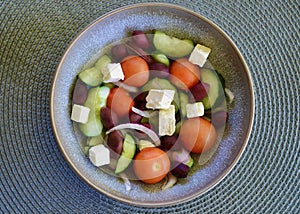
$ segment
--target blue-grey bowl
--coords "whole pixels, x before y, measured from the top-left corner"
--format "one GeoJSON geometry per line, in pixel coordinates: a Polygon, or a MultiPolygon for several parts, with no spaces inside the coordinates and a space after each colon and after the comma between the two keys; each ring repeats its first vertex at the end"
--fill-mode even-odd
{"type": "Polygon", "coordinates": [[[92,187],[104,194],[120,201],[139,206],[155,207],[176,204],[199,196],[214,187],[231,171],[244,151],[252,128],[254,109],[254,95],[251,77],[244,59],[234,43],[221,29],[208,19],[194,12],[182,7],[170,4],[158,3],[145,3],[132,5],[120,8],[105,15],[96,20],[84,29],[72,42],[64,54],[54,75],[50,103],[52,126],[60,149],[66,160],[78,175],[92,187]],[[188,38],[212,48],[211,54],[209,58],[210,62],[226,79],[226,85],[235,95],[234,101],[229,107],[229,120],[219,146],[210,161],[203,166],[196,167],[193,173],[170,189],[161,192],[161,183],[153,185],[144,184],[136,181],[132,182],[132,191],[127,192],[122,181],[118,178],[105,173],[92,165],[86,156],[78,140],[77,134],[70,119],[72,89],[77,75],[87,63],[91,63],[100,54],[102,49],[113,42],[118,41],[127,36],[127,33],[136,29],[145,30],[159,29],[179,38],[188,38]]]}

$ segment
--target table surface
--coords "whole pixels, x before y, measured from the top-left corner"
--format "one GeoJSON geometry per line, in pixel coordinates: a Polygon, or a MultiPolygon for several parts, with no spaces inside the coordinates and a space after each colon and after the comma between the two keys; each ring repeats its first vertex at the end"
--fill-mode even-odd
{"type": "Polygon", "coordinates": [[[238,1],[205,0],[197,1],[159,1],[181,5],[205,16],[217,24],[230,36],[242,53],[249,67],[253,80],[256,107],[253,129],[248,145],[242,157],[234,169],[222,182],[205,194],[190,201],[173,206],[161,208],[146,208],[136,207],[121,203],[105,196],[90,187],[77,176],[65,161],[57,146],[51,126],[49,104],[49,100],[52,78],[59,60],[72,39],[87,25],[95,19],[118,7],[145,1],[124,0],[84,1],[65,0],[59,1],[43,1],[13,0],[15,1],[0,1],[0,24],[1,28],[0,43],[0,122],[0,212],[5,213],[130,213],[282,213],[300,213],[300,139],[299,135],[300,125],[299,119],[300,89],[300,34],[299,30],[300,16],[300,0],[248,1],[244,0],[238,1]]]}

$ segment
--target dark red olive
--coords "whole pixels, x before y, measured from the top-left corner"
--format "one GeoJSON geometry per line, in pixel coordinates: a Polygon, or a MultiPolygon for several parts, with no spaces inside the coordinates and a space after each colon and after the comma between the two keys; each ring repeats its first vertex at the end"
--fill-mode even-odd
{"type": "Polygon", "coordinates": [[[107,146],[112,150],[110,153],[111,158],[115,158],[115,159],[121,154],[123,147],[123,137],[120,131],[114,131],[108,134],[107,142],[107,146]]]}
{"type": "Polygon", "coordinates": [[[106,107],[102,107],[100,111],[100,117],[104,128],[108,130],[109,129],[113,128],[118,122],[118,118],[115,112],[113,112],[110,108],[106,107]]]}
{"type": "Polygon", "coordinates": [[[134,32],[133,30],[132,37],[133,35],[132,39],[135,44],[139,47],[143,49],[147,49],[150,45],[150,41],[149,40],[144,32],[139,30],[135,30],[134,32]]]}
{"type": "Polygon", "coordinates": [[[119,60],[121,60],[127,56],[128,54],[126,46],[123,44],[117,44],[119,45],[115,45],[111,50],[112,55],[114,59],[119,60]]]}
{"type": "Polygon", "coordinates": [[[192,99],[196,100],[194,101],[199,101],[206,97],[210,87],[210,85],[206,83],[200,83],[200,82],[194,86],[190,89],[191,94],[193,95],[192,99]]]}
{"type": "Polygon", "coordinates": [[[136,107],[136,108],[141,110],[145,110],[147,109],[146,106],[146,102],[147,104],[146,98],[148,94],[148,92],[143,92],[141,93],[134,98],[134,107],[136,107]]]}
{"type": "Polygon", "coordinates": [[[177,141],[177,136],[173,135],[171,136],[163,136],[160,138],[161,142],[160,148],[165,151],[167,151],[171,149],[175,150],[178,149],[179,149],[179,143],[177,141]]]}
{"type": "Polygon", "coordinates": [[[143,117],[140,115],[132,111],[130,111],[129,116],[129,121],[132,123],[140,123],[143,117]]]}
{"type": "Polygon", "coordinates": [[[73,104],[83,105],[85,102],[88,95],[88,89],[86,84],[78,78],[75,85],[73,92],[73,95],[72,100],[73,104]]]}
{"type": "Polygon", "coordinates": [[[170,75],[169,71],[169,67],[168,67],[165,65],[161,63],[155,62],[153,64],[152,62],[149,66],[150,71],[152,76],[162,78],[166,78],[170,75]]]}
{"type": "Polygon", "coordinates": [[[172,164],[172,168],[171,173],[178,178],[186,178],[188,174],[190,169],[189,166],[186,165],[182,163],[177,162],[173,162],[172,164]]]}

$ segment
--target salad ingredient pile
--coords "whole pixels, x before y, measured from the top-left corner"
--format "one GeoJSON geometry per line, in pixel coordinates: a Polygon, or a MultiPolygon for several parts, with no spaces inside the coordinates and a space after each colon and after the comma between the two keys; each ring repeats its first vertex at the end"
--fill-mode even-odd
{"type": "Polygon", "coordinates": [[[231,103],[234,97],[233,93],[225,87],[224,78],[217,72],[211,68],[205,67],[211,49],[201,44],[194,45],[192,40],[173,37],[161,31],[157,30],[151,35],[139,30],[132,31],[132,36],[117,44],[113,45],[111,49],[97,60],[92,67],[82,70],[79,74],[73,91],[71,120],[75,122],[86,139],[85,151],[92,164],[98,167],[109,169],[114,175],[118,175],[124,180],[127,190],[131,189],[129,180],[137,179],[147,184],[157,183],[165,179],[162,189],[167,189],[176,184],[177,180],[186,178],[194,165],[195,154],[200,155],[209,151],[217,142],[217,130],[225,126],[228,119],[228,112],[222,107],[226,101],[223,95],[227,94],[231,103]]]}

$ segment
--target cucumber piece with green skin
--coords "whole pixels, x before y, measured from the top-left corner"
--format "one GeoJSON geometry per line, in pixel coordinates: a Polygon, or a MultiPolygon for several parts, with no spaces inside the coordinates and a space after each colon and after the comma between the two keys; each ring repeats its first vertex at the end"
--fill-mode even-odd
{"type": "Polygon", "coordinates": [[[84,149],[84,153],[87,157],[89,152],[90,146],[85,146],[84,149]]]}
{"type": "Polygon", "coordinates": [[[175,105],[175,109],[176,113],[177,111],[180,107],[180,101],[179,94],[177,89],[169,80],[156,77],[157,78],[154,78],[148,82],[142,87],[142,91],[150,91],[151,89],[168,90],[174,90],[175,92],[174,96],[173,103],[175,105]]]}
{"type": "Polygon", "coordinates": [[[224,96],[223,87],[221,83],[218,75],[214,70],[206,68],[203,68],[201,71],[201,81],[210,85],[210,88],[208,92],[208,96],[207,96],[201,100],[204,106],[205,111],[206,110],[210,109],[215,106],[219,103],[224,99],[224,96]]]}
{"type": "Polygon", "coordinates": [[[104,140],[102,136],[103,135],[98,135],[100,136],[91,137],[87,139],[87,144],[89,147],[94,146],[101,144],[103,144],[104,140]]]}
{"type": "Polygon", "coordinates": [[[97,86],[101,84],[102,80],[102,74],[100,70],[95,67],[91,67],[91,68],[86,69],[80,72],[78,76],[80,80],[81,80],[86,84],[90,86],[97,86]]]}
{"type": "Polygon", "coordinates": [[[190,159],[186,162],[183,163],[188,166],[190,168],[194,165],[194,161],[192,157],[190,157],[190,159]]]}
{"type": "Polygon", "coordinates": [[[86,84],[93,87],[96,86],[100,85],[102,82],[102,71],[107,65],[107,64],[111,63],[111,59],[106,55],[102,55],[104,56],[100,57],[93,67],[86,69],[79,73],[78,77],[86,84]]]}
{"type": "Polygon", "coordinates": [[[176,127],[175,134],[179,135],[180,131],[183,121],[182,119],[181,121],[180,121],[176,123],[176,127]]]}
{"type": "Polygon", "coordinates": [[[104,86],[100,87],[91,88],[90,90],[89,90],[87,98],[84,104],[84,106],[89,108],[90,110],[88,119],[87,123],[80,123],[79,126],[80,131],[86,136],[91,137],[97,136],[101,134],[103,127],[100,117],[100,109],[105,106],[106,106],[106,102],[110,89],[104,86]]]}
{"type": "Polygon", "coordinates": [[[131,135],[127,134],[126,134],[124,138],[123,147],[123,149],[120,157],[117,162],[117,165],[115,171],[116,174],[123,172],[129,165],[131,162],[135,154],[136,150],[136,146],[134,138],[131,135]]]}
{"type": "Polygon", "coordinates": [[[94,66],[100,70],[103,70],[106,66],[108,64],[112,62],[109,56],[105,55],[104,55],[100,57],[96,62],[94,66]]]}
{"type": "Polygon", "coordinates": [[[182,40],[175,37],[171,37],[160,31],[156,31],[153,38],[153,43],[156,49],[168,56],[176,58],[183,57],[191,53],[194,48],[194,45],[192,41],[187,39],[182,40]]]}
{"type": "Polygon", "coordinates": [[[168,68],[170,64],[170,62],[167,56],[166,55],[156,51],[157,52],[152,53],[152,55],[151,55],[154,60],[159,63],[161,63],[167,66],[168,68]]]}
{"type": "Polygon", "coordinates": [[[184,118],[185,118],[187,114],[186,107],[186,106],[189,102],[189,98],[187,94],[181,91],[179,93],[180,102],[181,110],[181,117],[184,118]]]}

